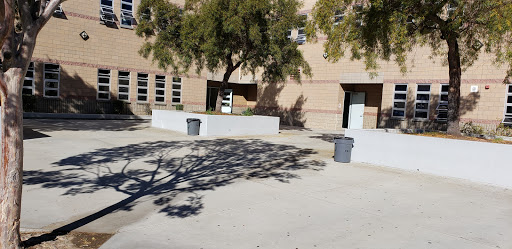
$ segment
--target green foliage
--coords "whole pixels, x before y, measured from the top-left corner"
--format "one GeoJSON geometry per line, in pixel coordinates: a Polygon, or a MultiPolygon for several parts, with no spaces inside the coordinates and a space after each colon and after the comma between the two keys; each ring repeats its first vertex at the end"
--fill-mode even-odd
{"type": "Polygon", "coordinates": [[[297,14],[302,3],[297,0],[185,0],[184,9],[166,0],[142,0],[137,10],[138,24],[135,32],[146,40],[139,52],[143,57],[148,58],[152,55],[153,61],[158,63],[159,67],[165,69],[171,68],[175,73],[186,73],[193,65],[198,73],[205,68],[212,72],[222,72],[230,74],[239,67],[246,73],[256,74],[256,69],[263,68],[263,81],[275,82],[286,80],[287,76],[301,68],[306,75],[311,76],[311,70],[309,64],[304,60],[303,56],[296,43],[289,40],[286,34],[289,29],[297,28],[300,23],[300,18],[297,14]]]}
{"type": "Polygon", "coordinates": [[[176,107],[176,110],[183,110],[184,108],[183,104],[178,104],[174,107],[176,107]]]}
{"type": "Polygon", "coordinates": [[[494,133],[494,135],[499,136],[505,136],[512,137],[512,127],[510,126],[505,126],[504,124],[500,124],[496,129],[494,133]]]}
{"type": "Polygon", "coordinates": [[[246,116],[252,116],[254,115],[253,110],[249,107],[241,113],[243,114],[241,115],[246,116]]]}
{"type": "Polygon", "coordinates": [[[214,113],[212,109],[213,108],[208,108],[208,110],[206,112],[207,115],[214,115],[214,113]]]}
{"type": "Polygon", "coordinates": [[[474,0],[470,1],[454,0],[433,1],[415,0],[375,0],[363,1],[365,3],[361,9],[351,7],[362,1],[349,0],[317,0],[312,13],[313,19],[309,22],[306,31],[309,37],[317,38],[317,29],[329,37],[323,46],[329,56],[329,60],[335,62],[345,55],[346,50],[350,53],[352,59],[364,59],[368,71],[375,72],[378,68],[378,59],[388,61],[392,59],[401,67],[402,74],[407,72],[407,56],[415,46],[429,46],[432,50],[434,56],[446,56],[447,52],[446,40],[456,39],[459,45],[461,63],[464,69],[472,65],[482,51],[496,55],[495,62],[509,64],[508,76],[512,76],[512,40],[510,36],[512,29],[512,2],[508,0],[474,0]],[[345,11],[343,21],[335,25],[334,15],[337,11],[345,11]],[[448,10],[449,5],[454,8],[448,10]]]}
{"type": "Polygon", "coordinates": [[[462,133],[469,136],[476,135],[482,135],[485,133],[484,128],[478,125],[475,125],[471,122],[467,122],[469,123],[464,123],[462,127],[461,128],[461,133],[462,133]]]}
{"type": "Polygon", "coordinates": [[[501,143],[505,140],[502,138],[494,138],[493,141],[495,143],[501,143]]]}

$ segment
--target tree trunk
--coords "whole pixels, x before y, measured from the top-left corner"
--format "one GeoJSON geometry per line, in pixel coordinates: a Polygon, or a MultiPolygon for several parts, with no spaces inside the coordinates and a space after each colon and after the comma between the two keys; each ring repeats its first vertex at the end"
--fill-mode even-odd
{"type": "Polygon", "coordinates": [[[447,38],[448,50],[449,78],[448,107],[448,112],[447,133],[451,135],[459,136],[461,135],[460,128],[460,97],[461,75],[461,63],[458,43],[455,33],[447,38]]]}
{"type": "Polygon", "coordinates": [[[4,80],[7,87],[1,97],[1,134],[2,150],[0,178],[0,248],[4,249],[21,248],[20,231],[19,233],[20,225],[21,199],[22,191],[23,163],[23,116],[21,92],[24,78],[22,74],[23,70],[20,68],[10,68],[4,75],[4,80]]]}
{"type": "Polygon", "coordinates": [[[218,94],[217,95],[215,112],[221,112],[222,104],[222,102],[224,98],[224,90],[228,88],[228,82],[230,77],[232,73],[232,70],[228,68],[223,77],[223,80],[219,88],[218,94]]]}

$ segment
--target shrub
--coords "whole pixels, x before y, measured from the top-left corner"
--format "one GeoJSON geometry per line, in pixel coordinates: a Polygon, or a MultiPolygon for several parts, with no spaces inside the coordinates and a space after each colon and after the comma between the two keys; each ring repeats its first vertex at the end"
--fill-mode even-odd
{"type": "Polygon", "coordinates": [[[505,124],[500,124],[496,129],[494,133],[495,135],[500,136],[505,136],[512,137],[512,127],[508,126],[503,125],[505,124]]]}
{"type": "Polygon", "coordinates": [[[174,107],[176,107],[176,110],[183,110],[184,108],[183,104],[178,104],[174,107]]]}
{"type": "Polygon", "coordinates": [[[249,107],[241,113],[243,114],[241,115],[246,116],[252,116],[254,115],[253,110],[249,107]]]}
{"type": "Polygon", "coordinates": [[[483,135],[484,133],[484,128],[478,125],[475,125],[471,122],[468,123],[464,123],[462,127],[461,128],[461,132],[466,135],[483,135]]]}
{"type": "Polygon", "coordinates": [[[208,110],[206,112],[207,115],[213,115],[214,114],[212,108],[208,108],[208,110]]]}

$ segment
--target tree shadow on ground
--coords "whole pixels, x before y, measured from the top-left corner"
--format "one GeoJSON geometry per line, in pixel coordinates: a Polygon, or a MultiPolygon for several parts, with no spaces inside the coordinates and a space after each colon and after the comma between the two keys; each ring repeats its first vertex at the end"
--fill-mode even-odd
{"type": "Polygon", "coordinates": [[[93,193],[105,189],[113,189],[128,196],[124,199],[93,214],[56,229],[50,233],[24,241],[24,246],[32,246],[55,238],[112,213],[132,210],[136,205],[144,201],[141,197],[152,197],[154,205],[170,217],[186,217],[198,215],[203,208],[202,196],[197,195],[196,191],[211,190],[234,183],[235,180],[242,179],[268,178],[283,182],[301,177],[293,171],[302,170],[321,170],[325,166],[324,162],[308,158],[317,153],[310,149],[303,149],[287,145],[275,144],[256,139],[243,140],[223,139],[214,140],[178,141],[167,141],[149,142],[118,147],[101,149],[67,158],[55,163],[55,169],[51,171],[33,170],[24,172],[24,185],[38,185],[44,188],[60,188],[67,189],[64,195],[76,195],[93,193]],[[185,204],[176,205],[171,202],[180,194],[190,194],[185,204]]]}
{"type": "Polygon", "coordinates": [[[337,133],[324,133],[308,137],[311,138],[318,139],[326,142],[333,143],[335,138],[338,137],[342,137],[344,136],[344,132],[341,132],[337,133]]]}

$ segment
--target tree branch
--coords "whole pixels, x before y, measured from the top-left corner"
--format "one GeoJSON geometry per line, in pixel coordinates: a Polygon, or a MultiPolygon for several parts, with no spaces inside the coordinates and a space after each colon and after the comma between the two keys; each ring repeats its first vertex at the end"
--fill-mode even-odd
{"type": "MultiPolygon", "coordinates": [[[[3,3],[0,3],[0,45],[4,45],[3,44],[7,36],[10,34],[11,30],[14,26],[14,21],[13,4],[12,0],[0,0],[3,3]]],[[[3,54],[2,57],[3,59],[3,54]]]]}
{"type": "Polygon", "coordinates": [[[239,67],[241,66],[242,62],[242,60],[239,61],[233,66],[233,70],[235,70],[239,67]]]}
{"type": "MultiPolygon", "coordinates": [[[[36,24],[34,28],[39,32],[42,28],[48,21],[50,19],[60,3],[63,1],[61,0],[50,0],[48,4],[46,6],[43,13],[42,12],[36,21],[36,24]]],[[[46,0],[41,0],[44,1],[46,0]]]]}
{"type": "Polygon", "coordinates": [[[23,32],[26,32],[30,30],[33,23],[32,18],[31,11],[31,7],[27,0],[17,0],[18,4],[19,14],[22,26],[23,32]]]}

